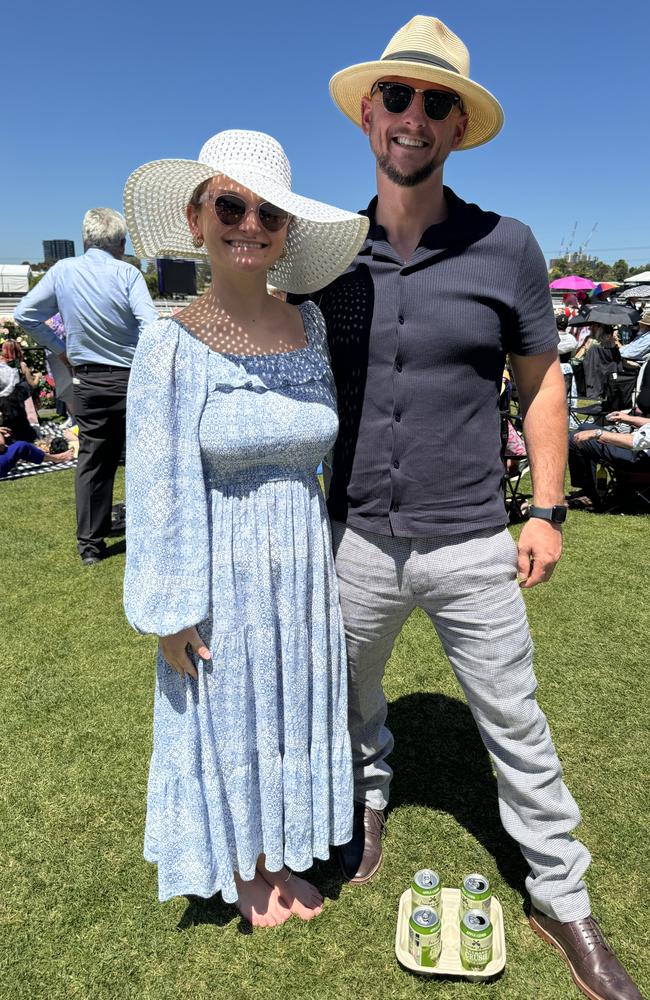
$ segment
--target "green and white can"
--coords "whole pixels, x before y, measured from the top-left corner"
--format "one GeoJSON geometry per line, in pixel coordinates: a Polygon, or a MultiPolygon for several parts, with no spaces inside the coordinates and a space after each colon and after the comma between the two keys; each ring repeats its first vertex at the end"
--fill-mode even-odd
{"type": "Polygon", "coordinates": [[[467,911],[476,909],[481,910],[490,918],[491,914],[491,888],[488,879],[480,873],[472,873],[464,878],[461,888],[460,901],[460,919],[467,911]]]}
{"type": "Polygon", "coordinates": [[[441,899],[441,885],[438,873],[430,869],[424,869],[417,872],[414,876],[411,883],[411,892],[412,910],[418,907],[431,907],[440,915],[441,899]]]}
{"type": "Polygon", "coordinates": [[[441,952],[441,923],[437,913],[432,907],[418,907],[411,915],[409,922],[409,952],[417,964],[422,967],[431,968],[437,965],[441,952]]]}
{"type": "Polygon", "coordinates": [[[472,971],[479,971],[484,969],[492,959],[493,946],[493,931],[491,921],[484,911],[479,909],[474,909],[466,912],[463,916],[460,923],[460,957],[463,968],[472,971]]]}

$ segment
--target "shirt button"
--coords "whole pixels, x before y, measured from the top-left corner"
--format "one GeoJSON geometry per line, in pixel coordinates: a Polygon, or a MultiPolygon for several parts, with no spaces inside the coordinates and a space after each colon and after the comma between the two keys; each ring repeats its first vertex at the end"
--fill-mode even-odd
{"type": "Polygon", "coordinates": [[[395,512],[398,512],[399,510],[399,504],[395,502],[394,501],[391,505],[391,510],[395,512]]]}
{"type": "Polygon", "coordinates": [[[395,365],[395,368],[398,373],[401,373],[402,371],[402,363],[398,361],[395,365]]]}
{"type": "Polygon", "coordinates": [[[394,418],[396,422],[400,422],[401,418],[401,414],[399,413],[395,413],[394,416],[394,418]]]}
{"type": "Polygon", "coordinates": [[[403,315],[399,315],[398,320],[399,324],[403,325],[405,321],[404,317],[403,315]]]}
{"type": "Polygon", "coordinates": [[[397,460],[396,460],[393,462],[393,466],[395,469],[399,469],[400,465],[399,461],[397,460]]]}

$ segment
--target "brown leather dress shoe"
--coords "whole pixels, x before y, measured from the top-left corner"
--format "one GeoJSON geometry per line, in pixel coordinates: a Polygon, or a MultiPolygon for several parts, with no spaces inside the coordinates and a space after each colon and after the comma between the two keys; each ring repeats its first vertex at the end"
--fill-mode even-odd
{"type": "Polygon", "coordinates": [[[351,840],[338,848],[339,864],[344,877],[349,883],[357,885],[364,884],[370,881],[380,868],[383,856],[381,839],[385,823],[384,811],[373,809],[363,803],[355,802],[353,833],[351,840]]]}
{"type": "Polygon", "coordinates": [[[581,992],[592,1000],[645,1000],[607,942],[596,920],[591,916],[578,920],[564,923],[547,916],[532,906],[529,921],[532,928],[541,938],[558,950],[567,963],[575,983],[581,992]]]}

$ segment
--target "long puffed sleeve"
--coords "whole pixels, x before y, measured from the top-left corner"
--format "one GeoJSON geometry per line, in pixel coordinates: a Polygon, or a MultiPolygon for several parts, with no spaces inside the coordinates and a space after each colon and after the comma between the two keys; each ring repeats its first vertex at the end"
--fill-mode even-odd
{"type": "Polygon", "coordinates": [[[134,355],[127,400],[126,508],[126,568],[124,584],[124,605],[128,621],[139,632],[166,636],[200,623],[208,616],[210,588],[210,547],[208,537],[207,501],[199,443],[199,424],[206,400],[208,348],[172,320],[162,320],[145,327],[134,355]]]}

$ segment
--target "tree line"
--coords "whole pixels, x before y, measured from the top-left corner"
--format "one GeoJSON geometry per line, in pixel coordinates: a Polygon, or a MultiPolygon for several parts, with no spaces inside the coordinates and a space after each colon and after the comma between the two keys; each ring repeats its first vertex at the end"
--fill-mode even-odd
{"type": "Polygon", "coordinates": [[[570,274],[576,274],[596,282],[610,281],[615,282],[621,282],[637,273],[641,273],[650,269],[650,262],[644,265],[631,267],[625,259],[619,259],[612,264],[593,258],[588,258],[571,261],[567,258],[552,261],[553,265],[549,272],[549,282],[570,274]]]}

